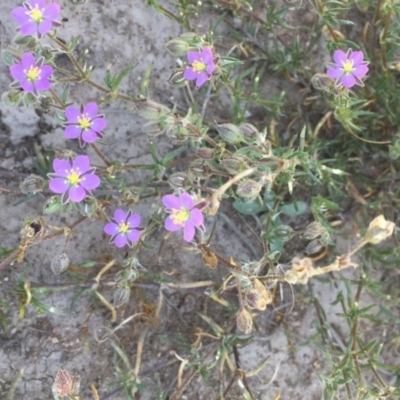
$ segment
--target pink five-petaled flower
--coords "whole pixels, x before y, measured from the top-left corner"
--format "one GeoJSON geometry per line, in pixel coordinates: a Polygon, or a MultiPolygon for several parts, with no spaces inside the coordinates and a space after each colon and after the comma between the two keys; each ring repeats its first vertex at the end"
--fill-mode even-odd
{"type": "Polygon", "coordinates": [[[351,88],[355,85],[364,86],[364,82],[360,79],[367,74],[369,70],[367,61],[364,61],[364,55],[362,51],[353,51],[350,49],[345,53],[341,50],[336,50],[333,56],[335,63],[328,63],[327,75],[335,80],[336,87],[341,84],[347,88],[351,88]]]}
{"type": "MultiPolygon", "coordinates": [[[[43,65],[43,60],[42,56],[37,62],[31,53],[24,53],[21,59],[21,63],[12,65],[10,68],[10,72],[13,78],[18,81],[22,89],[37,96],[39,91],[47,90],[51,88],[51,83],[48,79],[53,73],[53,68],[48,65],[43,65]]],[[[10,85],[14,87],[14,84],[10,85]]]]}
{"type": "Polygon", "coordinates": [[[132,211],[130,209],[127,214],[122,209],[117,209],[114,214],[114,218],[110,218],[110,222],[104,226],[104,232],[111,236],[110,243],[114,243],[119,248],[123,248],[127,243],[131,248],[134,242],[136,242],[140,239],[141,231],[144,229],[139,227],[142,218],[138,215],[132,215],[132,211]]]}
{"type": "Polygon", "coordinates": [[[191,196],[187,192],[183,192],[178,195],[180,196],[170,195],[165,195],[162,199],[162,201],[167,210],[170,214],[165,222],[165,228],[169,231],[177,231],[183,228],[184,241],[190,242],[194,238],[195,232],[195,227],[204,230],[203,221],[203,215],[201,210],[194,205],[194,202],[191,196]]]}
{"type": "Polygon", "coordinates": [[[66,204],[69,200],[73,202],[81,202],[86,196],[90,196],[92,195],[90,191],[97,188],[100,184],[100,178],[94,174],[95,168],[91,168],[89,157],[84,155],[80,155],[74,160],[54,159],[53,164],[54,173],[47,174],[50,179],[49,188],[54,192],[62,195],[61,199],[63,204],[66,204]]]}
{"type": "Polygon", "coordinates": [[[187,58],[191,66],[186,69],[183,74],[184,78],[190,81],[196,79],[196,86],[199,87],[203,85],[209,78],[213,72],[215,67],[213,60],[213,55],[212,51],[210,47],[205,47],[201,52],[191,51],[187,52],[187,58]]]}
{"type": "Polygon", "coordinates": [[[81,106],[80,109],[70,106],[65,109],[65,115],[68,121],[64,124],[65,130],[65,136],[69,139],[74,139],[79,138],[80,147],[83,147],[84,143],[93,143],[98,139],[103,137],[102,131],[104,130],[107,125],[104,115],[98,115],[98,105],[95,103],[89,103],[85,106],[81,106]]]}
{"type": "Polygon", "coordinates": [[[38,38],[40,38],[51,30],[53,26],[61,26],[61,23],[54,20],[60,15],[60,6],[52,1],[48,4],[46,4],[46,0],[30,0],[27,2],[23,3],[23,7],[17,7],[12,12],[12,16],[17,23],[21,24],[19,31],[24,36],[30,36],[36,33],[38,34],[38,38]]]}

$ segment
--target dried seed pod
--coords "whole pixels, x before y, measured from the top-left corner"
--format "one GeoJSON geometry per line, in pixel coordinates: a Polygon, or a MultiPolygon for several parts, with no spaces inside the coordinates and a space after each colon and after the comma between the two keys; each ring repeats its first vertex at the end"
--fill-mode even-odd
{"type": "Polygon", "coordinates": [[[372,244],[377,244],[384,240],[392,235],[395,227],[395,223],[390,221],[386,221],[383,215],[379,215],[370,223],[367,231],[364,238],[365,241],[372,244]]]}
{"type": "Polygon", "coordinates": [[[127,303],[129,299],[130,295],[130,287],[120,286],[115,289],[113,296],[113,299],[114,307],[117,308],[127,303]]]}
{"type": "Polygon", "coordinates": [[[249,168],[249,166],[247,162],[242,157],[238,156],[233,156],[235,157],[227,157],[220,161],[220,165],[229,173],[235,175],[249,168]]]}
{"type": "Polygon", "coordinates": [[[267,305],[272,303],[272,296],[268,290],[258,279],[254,279],[252,283],[253,287],[246,293],[245,298],[246,303],[250,309],[254,309],[261,310],[265,310],[267,305]]]}
{"type": "Polygon", "coordinates": [[[252,124],[248,123],[242,123],[238,127],[243,136],[245,141],[250,142],[256,141],[259,136],[259,131],[252,124]]]}
{"type": "Polygon", "coordinates": [[[246,199],[254,199],[260,192],[262,188],[262,185],[258,182],[252,179],[245,179],[240,182],[235,193],[239,196],[246,199]]]}
{"type": "Polygon", "coordinates": [[[323,234],[326,230],[319,222],[315,221],[311,223],[306,227],[306,230],[303,235],[303,237],[307,240],[313,240],[317,238],[323,234]]]}
{"type": "Polygon", "coordinates": [[[246,334],[248,334],[252,331],[253,323],[252,317],[250,313],[244,308],[238,312],[238,313],[236,317],[237,326],[239,330],[246,334]]]}
{"type": "Polygon", "coordinates": [[[209,159],[213,159],[215,155],[215,151],[213,149],[207,148],[200,148],[196,150],[195,155],[199,157],[200,158],[208,160],[209,159]]]}
{"type": "Polygon", "coordinates": [[[292,269],[285,273],[285,278],[288,283],[295,284],[307,284],[309,277],[312,276],[314,269],[312,260],[309,258],[304,258],[300,259],[296,257],[292,260],[292,269]]]}
{"type": "Polygon", "coordinates": [[[202,257],[204,263],[207,267],[211,269],[215,269],[216,268],[218,264],[218,260],[216,256],[213,252],[207,251],[209,252],[203,252],[202,257]]]}
{"type": "Polygon", "coordinates": [[[193,179],[197,178],[204,179],[208,178],[210,175],[210,168],[205,160],[198,159],[191,162],[187,170],[188,175],[193,179]]]}
{"type": "Polygon", "coordinates": [[[169,176],[168,179],[169,184],[175,189],[186,189],[192,187],[193,182],[191,178],[186,174],[182,172],[178,172],[169,176]]]}
{"type": "Polygon", "coordinates": [[[59,254],[52,259],[51,265],[50,267],[52,271],[55,275],[58,275],[65,271],[68,267],[70,263],[70,261],[66,253],[64,252],[60,254],[59,254]]]}

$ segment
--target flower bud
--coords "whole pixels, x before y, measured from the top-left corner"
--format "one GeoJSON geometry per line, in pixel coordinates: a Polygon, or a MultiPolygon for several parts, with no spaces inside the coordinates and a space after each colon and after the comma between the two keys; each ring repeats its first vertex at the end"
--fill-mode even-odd
{"type": "Polygon", "coordinates": [[[285,241],[290,240],[293,236],[293,229],[288,225],[281,225],[273,229],[273,235],[280,240],[285,241]]]}
{"type": "Polygon", "coordinates": [[[311,255],[319,253],[321,250],[325,248],[325,246],[321,241],[320,239],[314,239],[316,240],[312,240],[307,246],[305,250],[305,254],[307,255],[311,255]]]}
{"type": "Polygon", "coordinates": [[[55,275],[58,275],[65,271],[68,267],[70,263],[70,261],[66,253],[64,252],[60,254],[59,254],[53,258],[51,262],[51,266],[50,267],[52,271],[55,275]]]}
{"type": "Polygon", "coordinates": [[[196,150],[195,155],[203,159],[213,159],[215,155],[215,153],[213,149],[207,148],[200,148],[196,150]]]}
{"type": "Polygon", "coordinates": [[[146,101],[141,101],[137,103],[137,113],[144,118],[148,120],[158,120],[165,115],[169,114],[171,112],[169,108],[163,105],[150,100],[144,100],[146,101]]]}
{"type": "Polygon", "coordinates": [[[187,53],[190,49],[191,48],[186,41],[178,39],[172,39],[165,44],[165,47],[168,52],[175,56],[181,56],[187,53]]]}
{"type": "Polygon", "coordinates": [[[172,188],[177,189],[187,189],[191,187],[192,187],[193,182],[191,178],[186,174],[182,172],[178,172],[169,176],[168,181],[172,187],[172,188]]]}
{"type": "Polygon", "coordinates": [[[238,312],[238,313],[236,317],[237,326],[239,330],[243,332],[244,334],[248,334],[252,331],[253,323],[252,317],[250,313],[244,308],[238,312]]]}
{"type": "Polygon", "coordinates": [[[207,179],[210,175],[210,169],[206,162],[206,161],[199,159],[192,161],[187,170],[189,177],[194,178],[207,179]]]}
{"type": "Polygon", "coordinates": [[[384,240],[392,235],[395,227],[395,223],[390,221],[386,221],[383,215],[380,215],[374,219],[369,225],[368,229],[364,238],[365,241],[372,244],[377,244],[384,240]]]}
{"type": "Polygon", "coordinates": [[[42,191],[46,184],[45,180],[41,177],[37,175],[33,174],[31,174],[20,183],[20,189],[22,193],[27,194],[35,194],[42,191]]]}
{"type": "Polygon", "coordinates": [[[216,126],[216,129],[224,141],[231,144],[237,144],[243,141],[244,137],[243,135],[237,126],[236,126],[232,124],[228,123],[226,124],[221,124],[216,126]]]}
{"type": "Polygon", "coordinates": [[[306,230],[303,235],[304,239],[308,240],[312,240],[315,239],[323,234],[326,230],[319,222],[313,221],[315,222],[310,223],[306,228],[306,230]]]}
{"type": "Polygon", "coordinates": [[[118,308],[128,302],[130,295],[130,288],[128,287],[123,286],[121,287],[117,287],[113,295],[113,303],[115,308],[118,308]]]}
{"type": "Polygon", "coordinates": [[[246,199],[254,199],[260,192],[262,188],[262,185],[258,182],[252,179],[245,179],[240,182],[235,193],[239,196],[246,199]]]}
{"type": "Polygon", "coordinates": [[[181,87],[186,85],[187,81],[184,77],[183,74],[184,71],[182,70],[177,70],[179,71],[175,71],[170,77],[168,81],[171,84],[176,87],[181,87]]]}
{"type": "Polygon", "coordinates": [[[235,156],[233,157],[227,157],[220,161],[220,165],[229,173],[235,175],[249,168],[249,166],[245,160],[241,157],[239,156],[235,156]]]}
{"type": "Polygon", "coordinates": [[[256,141],[259,135],[259,132],[252,124],[248,123],[243,123],[239,125],[239,129],[241,133],[244,137],[244,140],[250,142],[256,141]]]}
{"type": "Polygon", "coordinates": [[[179,125],[175,125],[166,131],[166,135],[172,143],[178,145],[183,143],[188,139],[189,135],[188,131],[185,126],[179,125]]]}
{"type": "Polygon", "coordinates": [[[21,94],[22,92],[18,90],[12,90],[4,92],[3,93],[1,97],[1,98],[5,105],[8,106],[12,107],[16,106],[20,103],[21,99],[21,94]]]}

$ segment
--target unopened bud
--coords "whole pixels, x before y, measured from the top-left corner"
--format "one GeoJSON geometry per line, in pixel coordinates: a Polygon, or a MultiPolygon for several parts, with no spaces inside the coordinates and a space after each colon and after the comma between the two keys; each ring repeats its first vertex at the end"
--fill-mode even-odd
{"type": "Polygon", "coordinates": [[[21,94],[22,92],[18,90],[11,90],[9,91],[3,92],[1,98],[5,105],[11,107],[16,106],[20,103],[21,99],[21,94]]]}
{"type": "Polygon", "coordinates": [[[42,191],[43,189],[46,184],[45,180],[41,177],[37,175],[33,174],[31,174],[20,183],[20,189],[22,193],[27,194],[35,194],[42,191]]]}
{"type": "Polygon", "coordinates": [[[245,179],[240,182],[235,193],[239,196],[246,199],[254,199],[260,192],[262,188],[262,185],[258,182],[252,179],[245,179]]]}
{"type": "Polygon", "coordinates": [[[173,188],[176,189],[186,189],[192,187],[193,182],[191,178],[186,174],[182,172],[178,172],[169,176],[168,181],[173,188]]]}
{"type": "Polygon", "coordinates": [[[177,145],[184,143],[188,138],[189,136],[188,130],[184,126],[180,125],[175,125],[166,131],[166,135],[171,142],[177,145]]]}
{"type": "Polygon", "coordinates": [[[150,121],[146,123],[142,126],[142,131],[146,134],[150,136],[158,136],[164,133],[168,129],[172,127],[175,121],[173,117],[172,116],[168,116],[158,121],[150,121]]]}
{"type": "Polygon", "coordinates": [[[206,162],[206,161],[199,159],[192,161],[187,171],[188,175],[192,178],[196,178],[205,179],[209,177],[210,175],[210,169],[206,162]]]}
{"type": "Polygon", "coordinates": [[[203,159],[213,159],[215,155],[215,154],[214,150],[209,148],[200,148],[196,150],[195,155],[203,159]]]}
{"type": "Polygon", "coordinates": [[[314,239],[316,240],[312,240],[307,246],[305,250],[305,254],[308,255],[310,255],[318,253],[323,249],[325,248],[325,246],[321,241],[320,239],[314,239]]]}
{"type": "Polygon", "coordinates": [[[224,141],[231,144],[237,144],[243,141],[244,138],[243,135],[237,126],[236,126],[232,124],[228,123],[226,124],[221,124],[216,126],[216,129],[224,141]]]}
{"type": "Polygon", "coordinates": [[[171,112],[169,108],[163,105],[150,100],[145,100],[147,101],[142,101],[137,103],[137,113],[144,118],[148,120],[158,120],[165,115],[169,114],[171,112]]]}
{"type": "Polygon", "coordinates": [[[121,286],[122,287],[117,287],[113,295],[113,303],[115,308],[117,308],[127,303],[129,299],[130,295],[130,289],[129,287],[121,286]]]}
{"type": "Polygon", "coordinates": [[[285,241],[290,240],[293,236],[293,229],[288,225],[280,225],[273,230],[273,233],[274,237],[283,241],[285,241]]]}
{"type": "Polygon", "coordinates": [[[311,79],[311,83],[314,89],[320,91],[329,92],[333,92],[334,84],[334,80],[327,75],[328,74],[320,73],[316,73],[311,79]]]}
{"type": "Polygon", "coordinates": [[[178,39],[172,39],[165,44],[165,47],[168,52],[175,56],[181,56],[187,53],[190,49],[191,48],[186,41],[178,39]]]}
{"type": "Polygon", "coordinates": [[[258,137],[259,136],[259,132],[252,124],[248,123],[243,123],[239,125],[239,129],[242,134],[243,135],[245,140],[251,142],[255,141],[258,137]]]}
{"type": "Polygon", "coordinates": [[[308,240],[312,240],[324,234],[326,230],[319,222],[313,221],[315,222],[310,223],[306,228],[306,230],[303,235],[304,239],[308,240]]]}
{"type": "Polygon", "coordinates": [[[65,271],[68,267],[70,263],[70,261],[66,253],[64,251],[63,253],[59,254],[52,259],[50,268],[55,275],[58,275],[65,271]]]}
{"type": "Polygon", "coordinates": [[[237,326],[239,330],[243,332],[244,334],[248,334],[252,331],[253,323],[252,317],[250,313],[244,308],[238,312],[238,313],[236,317],[237,326]]]}
{"type": "Polygon", "coordinates": [[[187,82],[183,75],[184,70],[177,70],[179,71],[175,71],[170,77],[168,81],[171,84],[176,87],[178,87],[185,86],[187,82]]]}
{"type": "Polygon", "coordinates": [[[220,165],[229,173],[235,175],[249,168],[249,165],[245,162],[243,158],[239,156],[235,156],[230,158],[227,157],[220,161],[220,165]]]}
{"type": "Polygon", "coordinates": [[[370,224],[364,238],[366,242],[373,244],[377,244],[384,240],[392,235],[395,227],[395,223],[390,221],[386,221],[383,215],[380,215],[374,219],[370,224]]]}

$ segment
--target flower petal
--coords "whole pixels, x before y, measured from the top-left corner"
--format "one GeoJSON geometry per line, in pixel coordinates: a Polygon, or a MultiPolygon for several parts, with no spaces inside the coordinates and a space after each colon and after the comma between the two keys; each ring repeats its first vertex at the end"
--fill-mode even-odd
{"type": "Polygon", "coordinates": [[[213,55],[212,51],[210,47],[205,47],[202,52],[202,58],[204,63],[207,64],[211,63],[213,60],[213,55]]]}
{"type": "Polygon", "coordinates": [[[41,68],[41,72],[40,77],[42,80],[45,79],[49,78],[53,73],[54,72],[53,68],[49,65],[43,65],[41,68]]]}
{"type": "Polygon", "coordinates": [[[82,131],[82,138],[84,142],[91,143],[95,142],[99,138],[96,132],[91,129],[87,129],[82,131]]]}
{"type": "Polygon", "coordinates": [[[14,9],[13,9],[11,13],[12,16],[17,23],[21,24],[25,24],[29,22],[30,20],[30,18],[28,14],[27,13],[27,9],[23,7],[18,7],[14,9]]]}
{"type": "Polygon", "coordinates": [[[201,61],[202,58],[200,53],[195,51],[189,51],[187,54],[187,58],[189,63],[191,64],[195,61],[201,61]]]}
{"type": "Polygon", "coordinates": [[[31,53],[27,52],[28,53],[24,53],[21,59],[21,64],[23,68],[29,70],[32,65],[33,67],[36,63],[36,60],[34,56],[31,53]]]}
{"type": "Polygon", "coordinates": [[[197,79],[196,83],[196,87],[199,87],[203,85],[208,79],[208,74],[205,72],[204,72],[200,74],[197,79]]]}
{"type": "Polygon", "coordinates": [[[70,162],[64,159],[54,159],[53,162],[53,168],[56,174],[62,177],[65,177],[70,174],[71,166],[70,162]]]}
{"type": "Polygon", "coordinates": [[[173,195],[165,195],[162,199],[163,204],[166,208],[170,210],[175,209],[179,209],[181,208],[181,204],[180,200],[177,196],[173,195]]]}
{"type": "Polygon", "coordinates": [[[41,22],[38,27],[38,32],[42,35],[43,35],[47,33],[51,30],[52,26],[52,21],[50,20],[45,20],[41,22]]]}
{"type": "Polygon", "coordinates": [[[26,74],[22,71],[24,71],[23,67],[19,64],[15,64],[11,66],[10,67],[10,72],[13,78],[20,81],[25,79],[26,78],[26,74]]]}
{"type": "Polygon", "coordinates": [[[333,58],[336,63],[340,66],[347,60],[347,55],[343,51],[339,49],[334,52],[333,58]]]}
{"type": "Polygon", "coordinates": [[[65,110],[65,115],[68,121],[75,123],[78,123],[78,118],[81,114],[79,109],[75,107],[71,106],[68,106],[65,110]]]}
{"type": "Polygon", "coordinates": [[[210,75],[212,74],[215,68],[215,66],[213,62],[211,61],[212,62],[208,63],[206,70],[207,74],[210,75]]]}
{"type": "Polygon", "coordinates": [[[191,80],[197,79],[197,78],[199,75],[200,74],[192,69],[194,68],[189,67],[184,71],[183,76],[184,78],[190,81],[191,80]]]}
{"type": "Polygon", "coordinates": [[[192,196],[185,192],[182,192],[179,197],[181,205],[185,207],[186,209],[190,210],[193,208],[194,204],[192,197],[192,196]]]}
{"type": "Polygon", "coordinates": [[[83,200],[86,196],[86,192],[84,188],[78,185],[70,187],[69,194],[69,199],[73,202],[79,202],[83,200]]]}
{"type": "Polygon", "coordinates": [[[338,68],[328,68],[327,73],[327,75],[333,79],[337,79],[341,77],[343,75],[343,71],[338,68]]]}
{"type": "Polygon", "coordinates": [[[187,221],[184,227],[184,233],[183,231],[184,240],[187,242],[189,242],[193,240],[195,233],[195,228],[192,222],[191,221],[187,221]]]}
{"type": "Polygon", "coordinates": [[[51,3],[46,6],[44,11],[42,15],[44,16],[42,17],[49,20],[53,20],[55,19],[59,16],[60,12],[60,6],[56,3],[51,3]]]}
{"type": "Polygon", "coordinates": [[[91,119],[95,119],[98,115],[98,105],[94,102],[90,102],[92,103],[88,103],[84,108],[84,109],[83,113],[85,114],[87,113],[90,118],[91,119]]]}
{"type": "Polygon", "coordinates": [[[364,55],[362,51],[354,51],[349,57],[349,59],[353,61],[353,64],[356,68],[364,59],[364,55]]]}
{"type": "Polygon", "coordinates": [[[140,239],[141,233],[140,231],[133,229],[134,230],[130,230],[127,234],[128,239],[133,242],[137,242],[140,239]]]}
{"type": "Polygon", "coordinates": [[[168,217],[165,221],[165,229],[172,232],[180,230],[183,227],[179,224],[175,224],[171,218],[172,217],[168,217]]]}
{"type": "Polygon", "coordinates": [[[49,181],[49,189],[55,193],[60,194],[61,194],[67,191],[69,187],[69,184],[67,180],[63,178],[55,178],[49,181]]]}
{"type": "Polygon", "coordinates": [[[354,86],[356,82],[356,81],[353,75],[352,74],[348,74],[343,76],[342,81],[343,86],[350,88],[354,86]]]}
{"type": "Polygon", "coordinates": [[[100,178],[96,175],[92,174],[88,174],[86,175],[85,175],[81,178],[80,185],[88,191],[96,189],[100,184],[101,182],[100,178]]]}
{"type": "Polygon", "coordinates": [[[75,139],[79,137],[82,131],[83,130],[76,125],[70,125],[68,126],[67,126],[64,132],[66,138],[71,139],[75,139]]]}
{"type": "Polygon", "coordinates": [[[193,224],[194,226],[198,227],[203,225],[204,220],[203,213],[198,209],[195,208],[191,210],[190,215],[190,220],[193,224]]]}
{"type": "Polygon", "coordinates": [[[42,9],[45,8],[46,4],[46,0],[30,0],[29,3],[33,9],[37,4],[38,9],[42,9]]]}
{"type": "Polygon", "coordinates": [[[33,22],[29,22],[21,27],[20,29],[20,33],[24,36],[29,36],[34,35],[37,31],[37,26],[36,22],[32,21],[33,22]]]}
{"type": "Polygon", "coordinates": [[[75,170],[79,170],[80,174],[84,174],[90,167],[90,160],[88,156],[83,155],[79,155],[73,162],[72,168],[75,170]]]}
{"type": "Polygon", "coordinates": [[[358,78],[360,78],[364,76],[368,73],[369,69],[366,65],[358,65],[353,72],[353,75],[357,77],[358,78]]]}
{"type": "Polygon", "coordinates": [[[130,216],[127,221],[128,226],[131,228],[136,228],[140,225],[141,221],[141,219],[140,215],[135,215],[137,214],[130,216]]]}
{"type": "Polygon", "coordinates": [[[119,224],[121,223],[125,223],[126,221],[126,214],[123,210],[119,209],[117,209],[114,213],[114,217],[115,221],[119,224]]]}
{"type": "Polygon", "coordinates": [[[33,83],[29,81],[25,80],[24,80],[20,82],[21,86],[22,87],[24,91],[32,93],[35,91],[35,87],[33,83]]]}
{"type": "Polygon", "coordinates": [[[109,235],[114,235],[118,234],[118,225],[114,223],[110,222],[104,226],[103,231],[109,235]]]}
{"type": "Polygon", "coordinates": [[[96,118],[92,121],[91,125],[91,129],[95,131],[95,132],[99,132],[103,131],[106,127],[107,126],[107,122],[104,118],[100,117],[102,118],[96,118]]]}
{"type": "Polygon", "coordinates": [[[37,90],[40,91],[49,90],[51,87],[51,82],[45,79],[41,79],[34,82],[36,83],[34,84],[37,90]]]}
{"type": "Polygon", "coordinates": [[[127,243],[128,242],[127,237],[128,236],[124,235],[118,234],[120,235],[117,235],[114,242],[117,247],[120,248],[124,247],[127,243]]]}

